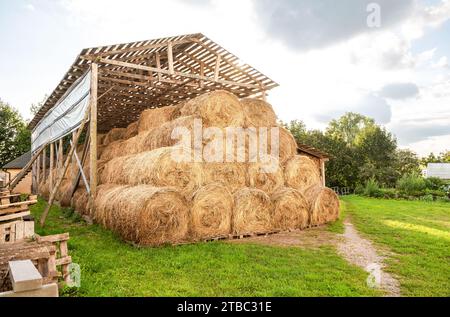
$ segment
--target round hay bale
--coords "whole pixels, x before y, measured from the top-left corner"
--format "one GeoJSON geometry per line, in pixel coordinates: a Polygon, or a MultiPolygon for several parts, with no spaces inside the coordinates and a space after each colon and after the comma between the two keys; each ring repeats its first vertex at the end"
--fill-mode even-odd
{"type": "Polygon", "coordinates": [[[45,181],[41,181],[39,184],[39,188],[38,186],[40,196],[47,200],[48,199],[50,194],[49,191],[49,184],[48,179],[45,181]]]}
{"type": "Polygon", "coordinates": [[[280,126],[279,131],[279,158],[280,162],[283,166],[287,161],[294,157],[297,153],[298,146],[296,141],[292,134],[286,129],[280,126]]]}
{"type": "Polygon", "coordinates": [[[236,127],[244,127],[245,123],[245,118],[241,103],[236,96],[226,91],[220,90],[204,94],[192,99],[185,103],[181,110],[181,115],[186,116],[192,116],[190,115],[200,116],[203,120],[203,125],[209,127],[214,127],[223,128],[231,126],[236,127]]]}
{"type": "Polygon", "coordinates": [[[203,172],[200,164],[191,162],[177,162],[172,157],[172,153],[179,149],[174,147],[167,147],[154,150],[133,155],[116,158],[106,163],[100,177],[101,183],[129,184],[132,185],[147,184],[162,187],[176,187],[181,189],[184,194],[189,195],[196,191],[200,187],[203,182],[203,172]]]}
{"type": "Polygon", "coordinates": [[[89,197],[87,192],[85,188],[84,187],[79,187],[75,192],[73,198],[72,196],[71,204],[72,208],[78,212],[80,214],[85,215],[89,213],[88,205],[89,201],[89,197]]]}
{"type": "Polygon", "coordinates": [[[217,182],[221,183],[226,186],[233,193],[239,189],[246,186],[247,172],[245,164],[241,163],[202,163],[203,169],[203,173],[204,177],[203,182],[205,184],[217,182]]]}
{"type": "MultiPolygon", "coordinates": [[[[98,133],[97,136],[97,141],[99,145],[103,145],[106,135],[107,134],[98,133]]],[[[79,145],[77,148],[77,152],[78,150],[78,149],[82,147],[82,145],[79,145]]]]}
{"type": "Polygon", "coordinates": [[[248,182],[249,186],[253,188],[257,188],[266,192],[267,193],[271,193],[275,191],[284,185],[284,178],[282,169],[278,162],[269,158],[269,161],[266,163],[261,162],[248,164],[248,182]]]}
{"type": "Polygon", "coordinates": [[[329,188],[323,187],[319,185],[314,185],[309,188],[304,192],[304,196],[306,197],[310,204],[310,221],[311,225],[320,225],[337,220],[339,218],[340,206],[339,199],[335,192],[329,188]]]}
{"type": "Polygon", "coordinates": [[[124,138],[126,131],[126,129],[124,128],[113,128],[108,132],[104,138],[103,143],[103,145],[107,146],[111,143],[115,141],[121,140],[124,138]]]}
{"type": "Polygon", "coordinates": [[[196,238],[211,238],[230,234],[231,230],[231,220],[233,208],[233,197],[227,187],[220,183],[212,183],[202,187],[196,191],[192,200],[191,215],[191,233],[196,238]]]}
{"type": "Polygon", "coordinates": [[[252,188],[242,188],[234,194],[234,208],[232,220],[232,229],[235,234],[258,233],[267,232],[272,230],[271,212],[272,208],[272,204],[268,195],[264,192],[258,189],[252,188]]]}
{"type": "Polygon", "coordinates": [[[138,134],[143,132],[148,131],[161,126],[161,125],[174,119],[176,112],[178,108],[175,106],[167,106],[159,108],[152,109],[148,109],[142,112],[139,119],[138,124],[137,122],[138,128],[138,134]]]}
{"type": "Polygon", "coordinates": [[[321,185],[321,180],[320,171],[318,167],[313,160],[306,156],[302,155],[297,155],[287,162],[284,172],[285,180],[286,185],[301,191],[302,192],[308,188],[314,185],[321,185]]]}
{"type": "Polygon", "coordinates": [[[99,189],[100,194],[96,198],[96,213],[94,217],[97,221],[105,225],[119,234],[127,241],[132,241],[141,245],[147,245],[156,246],[168,243],[178,243],[184,241],[187,237],[189,217],[189,211],[185,201],[176,189],[170,188],[159,188],[146,185],[135,186],[124,186],[108,187],[103,190],[101,185],[99,189]]]}
{"type": "Polygon", "coordinates": [[[124,135],[124,139],[129,139],[137,135],[138,133],[138,123],[137,121],[128,125],[128,126],[124,135]]]}
{"type": "Polygon", "coordinates": [[[277,117],[271,105],[265,101],[259,99],[251,98],[241,99],[241,104],[245,115],[246,123],[246,127],[271,127],[276,126],[277,117]]]}
{"type": "Polygon", "coordinates": [[[290,188],[285,187],[278,190],[271,196],[274,207],[273,212],[272,219],[274,227],[281,230],[303,229],[307,227],[309,223],[309,204],[306,198],[302,195],[300,191],[290,188]]]}
{"type": "Polygon", "coordinates": [[[55,199],[59,202],[61,206],[66,207],[70,206],[71,201],[70,192],[72,188],[72,182],[68,180],[63,180],[55,196],[55,199]]]}

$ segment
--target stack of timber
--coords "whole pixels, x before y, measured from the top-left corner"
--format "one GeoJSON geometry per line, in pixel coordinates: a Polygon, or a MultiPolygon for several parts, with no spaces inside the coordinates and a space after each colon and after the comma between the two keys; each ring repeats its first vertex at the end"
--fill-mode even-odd
{"type": "MultiPolygon", "coordinates": [[[[311,226],[321,225],[337,219],[339,215],[339,198],[325,187],[320,163],[313,157],[306,155],[299,155],[296,141],[290,132],[277,124],[277,118],[271,105],[260,99],[239,99],[227,91],[214,91],[190,100],[182,104],[144,111],[139,120],[122,129],[114,129],[101,138],[98,144],[101,153],[98,163],[99,185],[93,206],[88,203],[89,196],[82,182],[72,197],[62,198],[73,181],[68,172],[59,193],[62,204],[71,205],[81,214],[88,215],[98,223],[118,233],[126,240],[139,244],[152,246],[200,241],[226,236],[242,236],[301,229],[311,226]],[[225,133],[228,127],[257,129],[256,139],[261,139],[258,128],[279,128],[279,158],[273,161],[271,172],[265,170],[266,163],[250,159],[249,142],[251,135],[247,135],[244,146],[232,144],[233,160],[220,163],[193,160],[181,162],[174,161],[171,157],[178,140],[172,138],[174,129],[179,128],[191,132],[190,149],[201,147],[204,155],[208,145],[204,140],[199,143],[194,139],[196,123],[200,120],[204,128],[214,128],[225,133]]],[[[268,141],[268,153],[272,143],[268,141]]],[[[88,170],[86,163],[83,169],[88,170]]],[[[39,188],[47,188],[45,184],[39,188]]]]}

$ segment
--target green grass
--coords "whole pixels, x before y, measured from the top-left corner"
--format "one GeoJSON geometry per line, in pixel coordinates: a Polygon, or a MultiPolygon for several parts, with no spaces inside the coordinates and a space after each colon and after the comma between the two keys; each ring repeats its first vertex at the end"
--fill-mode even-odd
{"type": "MultiPolygon", "coordinates": [[[[203,243],[176,247],[146,248],[137,248],[123,242],[112,233],[96,225],[88,226],[69,210],[52,207],[45,229],[36,225],[36,231],[40,234],[49,234],[70,232],[69,251],[74,261],[81,266],[81,288],[76,290],[66,290],[63,294],[73,296],[374,296],[382,294],[367,288],[365,282],[367,275],[363,270],[349,264],[337,255],[335,249],[328,247],[316,249],[305,249],[289,247],[273,247],[247,244],[215,243],[203,243]]],[[[37,220],[46,204],[42,201],[32,208],[37,220]]]]}
{"type": "Polygon", "coordinates": [[[346,207],[346,211],[359,231],[382,247],[386,247],[395,254],[389,256],[387,270],[394,273],[400,280],[402,296],[450,296],[450,204],[446,203],[411,201],[385,200],[350,196],[343,198],[346,207]]]}

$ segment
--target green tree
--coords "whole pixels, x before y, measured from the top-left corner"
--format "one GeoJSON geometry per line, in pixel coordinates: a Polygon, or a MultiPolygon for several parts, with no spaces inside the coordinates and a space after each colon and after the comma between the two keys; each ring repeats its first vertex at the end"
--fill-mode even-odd
{"type": "Polygon", "coordinates": [[[18,112],[8,104],[0,100],[0,167],[4,165],[8,162],[30,150],[31,145],[30,142],[30,133],[26,126],[26,123],[18,112]]]}
{"type": "Polygon", "coordinates": [[[48,97],[47,93],[42,100],[41,102],[36,103],[32,103],[30,107],[30,112],[32,116],[35,116],[39,111],[45,103],[48,97]]]}
{"type": "Polygon", "coordinates": [[[326,134],[331,137],[336,139],[340,139],[344,141],[348,146],[353,146],[359,134],[367,128],[373,127],[376,125],[374,120],[360,114],[349,112],[340,118],[336,120],[332,120],[329,124],[326,130],[326,134]]]}
{"type": "Polygon", "coordinates": [[[421,170],[420,165],[421,162],[416,153],[410,150],[405,149],[401,149],[396,151],[396,169],[400,177],[404,175],[420,174],[421,170]]]}

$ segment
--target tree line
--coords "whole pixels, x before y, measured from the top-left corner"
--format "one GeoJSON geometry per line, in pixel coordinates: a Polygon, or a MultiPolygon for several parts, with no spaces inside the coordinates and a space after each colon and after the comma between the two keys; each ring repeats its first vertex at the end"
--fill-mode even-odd
{"type": "Polygon", "coordinates": [[[296,120],[283,124],[294,136],[298,142],[317,148],[328,153],[332,157],[327,164],[327,187],[349,187],[354,189],[359,185],[364,185],[370,179],[385,187],[394,187],[401,178],[406,175],[419,175],[428,162],[450,162],[450,151],[436,155],[432,153],[427,157],[420,159],[417,154],[410,150],[399,149],[395,136],[379,125],[371,118],[355,113],[347,113],[338,119],[332,120],[324,131],[318,130],[308,130],[303,122],[296,120]]]}

